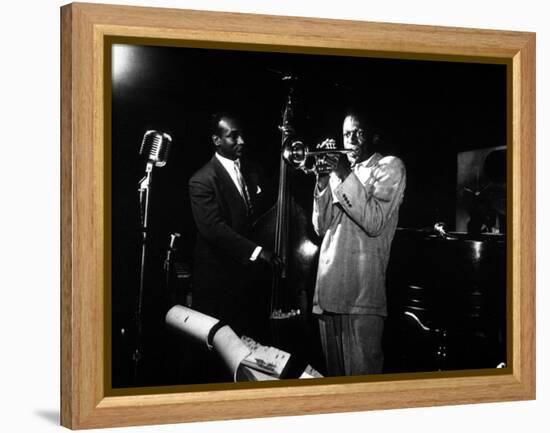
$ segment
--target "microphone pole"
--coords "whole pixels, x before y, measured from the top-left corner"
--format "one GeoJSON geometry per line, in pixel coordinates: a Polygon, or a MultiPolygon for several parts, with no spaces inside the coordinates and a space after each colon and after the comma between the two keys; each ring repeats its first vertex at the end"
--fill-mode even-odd
{"type": "Polygon", "coordinates": [[[144,135],[140,149],[140,156],[145,154],[149,157],[146,164],[145,175],[139,182],[139,196],[141,231],[141,250],[140,265],[139,288],[135,317],[136,323],[136,347],[132,357],[134,364],[134,385],[138,385],[139,370],[139,366],[143,356],[142,349],[142,337],[143,303],[147,239],[150,196],[154,167],[162,167],[166,165],[168,154],[172,140],[168,134],[152,130],[148,130],[144,135]]]}

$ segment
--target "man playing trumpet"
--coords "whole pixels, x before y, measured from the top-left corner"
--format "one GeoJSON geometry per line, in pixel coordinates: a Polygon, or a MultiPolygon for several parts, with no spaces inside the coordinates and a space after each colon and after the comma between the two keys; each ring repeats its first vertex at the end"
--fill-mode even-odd
{"type": "MultiPolygon", "coordinates": [[[[387,314],[385,276],[390,254],[390,249],[397,225],[399,207],[403,199],[406,182],[405,166],[399,158],[373,152],[373,133],[365,117],[354,111],[346,116],[343,123],[343,136],[344,148],[352,151],[345,156],[338,154],[327,154],[324,159],[329,172],[318,171],[315,189],[312,221],[316,232],[322,239],[313,305],[313,312],[318,318],[327,376],[376,374],[382,372],[383,365],[382,338],[385,318],[387,314]]],[[[318,146],[319,150],[334,148],[334,140],[327,139],[318,146]]]]}

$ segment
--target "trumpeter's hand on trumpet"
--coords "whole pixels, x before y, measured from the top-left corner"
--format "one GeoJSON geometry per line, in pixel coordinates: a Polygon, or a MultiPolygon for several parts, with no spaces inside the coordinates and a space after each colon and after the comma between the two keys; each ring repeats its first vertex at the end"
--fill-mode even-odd
{"type": "MultiPolygon", "coordinates": [[[[321,151],[327,151],[334,150],[338,151],[334,153],[328,152],[316,156],[316,173],[320,181],[324,178],[328,178],[328,174],[332,172],[336,175],[343,181],[349,174],[351,170],[348,159],[346,158],[342,158],[342,150],[337,150],[335,140],[329,138],[318,144],[316,150],[321,151]]],[[[322,183],[326,183],[328,180],[323,180],[322,183]]]]}

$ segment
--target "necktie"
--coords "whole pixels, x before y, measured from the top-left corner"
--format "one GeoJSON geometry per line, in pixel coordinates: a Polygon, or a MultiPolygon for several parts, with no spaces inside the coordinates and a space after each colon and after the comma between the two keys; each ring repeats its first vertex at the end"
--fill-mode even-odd
{"type": "Polygon", "coordinates": [[[246,184],[240,170],[240,161],[236,160],[234,164],[235,171],[241,195],[245,203],[248,212],[250,215],[252,211],[252,207],[250,198],[246,184]]]}

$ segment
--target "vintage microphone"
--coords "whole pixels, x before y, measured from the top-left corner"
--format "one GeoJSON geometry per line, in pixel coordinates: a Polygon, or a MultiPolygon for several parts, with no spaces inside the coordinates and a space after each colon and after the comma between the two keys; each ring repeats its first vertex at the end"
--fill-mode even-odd
{"type": "Polygon", "coordinates": [[[141,252],[140,269],[139,288],[135,319],[136,319],[136,348],[133,354],[134,368],[134,384],[137,384],[139,365],[142,358],[141,338],[142,332],[142,313],[146,254],[150,191],[152,183],[152,175],[154,167],[162,167],[166,165],[167,160],[172,141],[172,138],[168,134],[154,130],[150,130],[145,132],[141,145],[139,153],[147,156],[145,175],[139,182],[139,186],[138,190],[139,194],[140,211],[141,231],[142,235],[141,240],[142,245],[141,252]]]}
{"type": "Polygon", "coordinates": [[[168,134],[149,129],[144,135],[140,149],[140,155],[147,154],[150,162],[158,167],[162,167],[166,164],[170,147],[172,140],[168,134]]]}
{"type": "Polygon", "coordinates": [[[152,130],[148,130],[144,135],[140,148],[139,155],[147,155],[148,160],[146,164],[146,171],[145,176],[139,181],[140,205],[140,215],[142,228],[146,229],[148,217],[148,207],[149,203],[148,199],[150,187],[152,180],[152,175],[153,167],[162,167],[166,165],[168,155],[172,140],[168,134],[152,130]]]}

